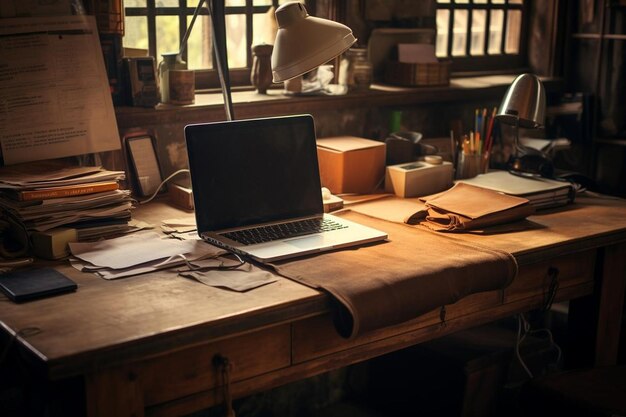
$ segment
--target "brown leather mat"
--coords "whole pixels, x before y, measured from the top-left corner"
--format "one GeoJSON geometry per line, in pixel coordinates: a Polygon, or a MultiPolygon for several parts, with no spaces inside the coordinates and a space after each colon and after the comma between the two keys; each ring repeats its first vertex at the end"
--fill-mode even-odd
{"type": "Polygon", "coordinates": [[[459,242],[434,232],[374,218],[354,212],[347,211],[337,214],[350,220],[387,232],[389,237],[386,242],[347,249],[279,262],[272,265],[279,274],[309,286],[327,291],[338,301],[335,311],[335,324],[339,333],[345,337],[352,337],[376,329],[404,322],[443,305],[451,304],[470,294],[505,288],[510,284],[517,273],[517,263],[510,253],[459,242]]]}

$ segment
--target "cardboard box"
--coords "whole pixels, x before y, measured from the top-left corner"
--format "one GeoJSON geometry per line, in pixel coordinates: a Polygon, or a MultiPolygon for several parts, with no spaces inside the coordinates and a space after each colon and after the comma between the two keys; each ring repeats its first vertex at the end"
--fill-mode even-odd
{"type": "Polygon", "coordinates": [[[438,164],[434,164],[423,161],[414,161],[416,162],[386,166],[385,190],[402,198],[419,197],[434,194],[446,190],[452,186],[453,178],[453,166],[451,162],[446,161],[442,161],[438,164]]]}
{"type": "Polygon", "coordinates": [[[385,173],[385,157],[386,147],[384,142],[349,136],[322,138],[317,140],[317,149],[321,180],[322,186],[327,187],[333,194],[350,193],[371,193],[381,186],[385,173]]]}

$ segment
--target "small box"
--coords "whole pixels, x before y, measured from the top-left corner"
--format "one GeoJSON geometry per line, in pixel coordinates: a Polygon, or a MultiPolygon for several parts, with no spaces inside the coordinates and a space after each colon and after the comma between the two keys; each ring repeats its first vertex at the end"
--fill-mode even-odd
{"type": "Polygon", "coordinates": [[[350,136],[342,136],[340,137],[323,138],[317,140],[317,149],[321,180],[322,186],[327,187],[333,194],[350,193],[373,193],[382,182],[385,171],[386,144],[382,142],[350,136]]]}
{"type": "Polygon", "coordinates": [[[449,85],[450,81],[450,71],[451,61],[446,60],[433,63],[408,63],[392,61],[388,62],[385,68],[385,73],[384,78],[385,82],[393,85],[414,86],[442,86],[449,85]]]}
{"type": "Polygon", "coordinates": [[[393,192],[399,197],[405,198],[425,196],[437,193],[445,190],[452,186],[453,172],[453,164],[447,161],[439,161],[439,163],[434,164],[422,161],[416,161],[416,162],[387,166],[385,182],[385,188],[387,192],[393,192]]]}

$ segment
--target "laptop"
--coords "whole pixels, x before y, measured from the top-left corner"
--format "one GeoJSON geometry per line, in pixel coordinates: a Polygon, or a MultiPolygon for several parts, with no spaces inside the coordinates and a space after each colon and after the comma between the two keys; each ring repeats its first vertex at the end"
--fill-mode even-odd
{"type": "Polygon", "coordinates": [[[218,246],[263,262],[268,262],[387,239],[386,233],[324,213],[317,156],[314,121],[311,115],[298,115],[189,125],[184,128],[193,192],[198,233],[202,239],[218,246]]]}

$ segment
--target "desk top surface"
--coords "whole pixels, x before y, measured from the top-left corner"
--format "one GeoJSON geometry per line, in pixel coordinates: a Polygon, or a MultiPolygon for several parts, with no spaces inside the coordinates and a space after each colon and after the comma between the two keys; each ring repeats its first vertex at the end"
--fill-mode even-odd
{"type": "MultiPolygon", "coordinates": [[[[180,277],[172,270],[108,281],[91,274],[81,273],[64,263],[56,267],[79,284],[78,292],[17,305],[0,295],[0,324],[10,335],[27,328],[39,328],[37,333],[20,338],[21,342],[44,362],[51,377],[60,377],[80,373],[94,366],[95,358],[98,364],[114,364],[129,358],[140,357],[253,330],[265,326],[292,321],[329,311],[328,296],[316,290],[280,277],[277,282],[245,293],[239,293],[211,287],[180,277]]],[[[559,209],[543,211],[529,218],[531,228],[512,233],[484,235],[456,234],[450,237],[511,252],[521,265],[552,257],[626,241],[626,201],[601,198],[579,198],[575,204],[559,209]]],[[[163,219],[194,215],[158,201],[136,210],[132,217],[159,225],[163,219]]],[[[379,227],[384,230],[384,221],[379,227]]]]}

